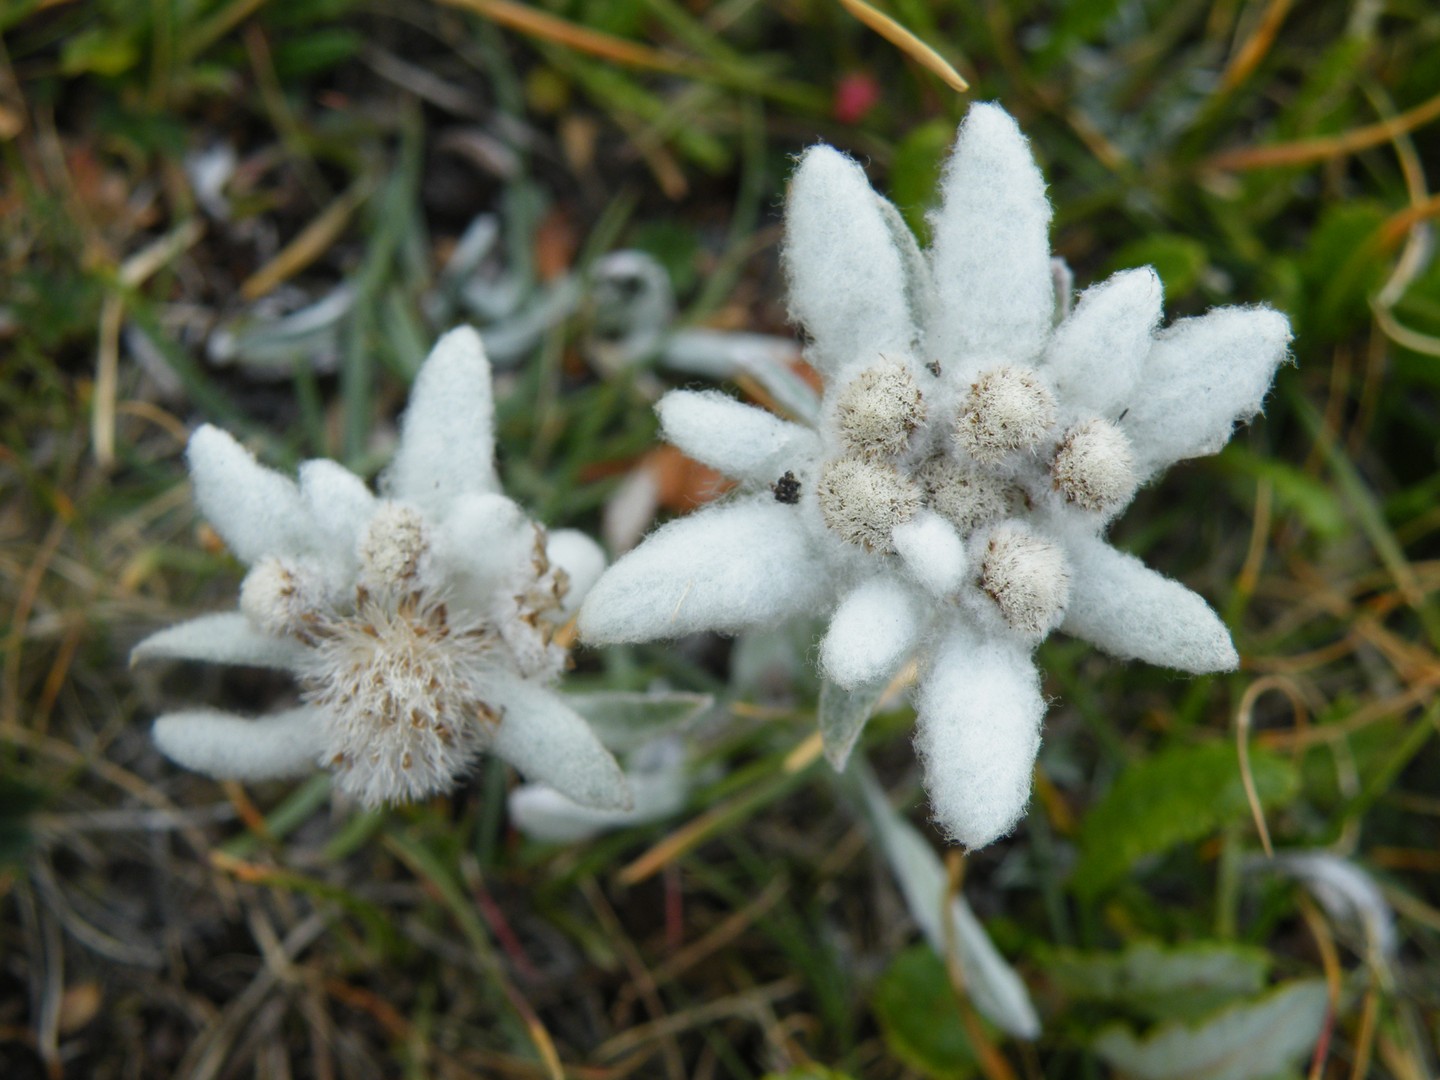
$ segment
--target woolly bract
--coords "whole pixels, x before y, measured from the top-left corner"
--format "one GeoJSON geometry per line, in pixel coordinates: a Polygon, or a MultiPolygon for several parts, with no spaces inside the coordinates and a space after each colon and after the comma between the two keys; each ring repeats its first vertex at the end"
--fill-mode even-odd
{"type": "Polygon", "coordinates": [[[267,666],[293,674],[302,705],[258,719],[208,709],[162,715],[153,727],[156,745],[175,762],[217,778],[249,781],[299,775],[321,766],[332,771],[339,789],[369,805],[423,798],[452,789],[482,753],[497,753],[525,775],[586,806],[623,811],[632,798],[619,767],[582,718],[551,689],[565,663],[565,651],[552,638],[605,566],[599,546],[577,531],[543,531],[500,491],[494,470],[490,368],[478,334],[464,327],[443,336],[417,376],[395,458],[381,480],[382,497],[334,461],[310,461],[300,467],[298,483],[261,465],[228,434],[207,425],[194,433],[187,454],[198,507],[238,558],[249,566],[236,612],[201,617],[154,634],[135,648],[132,662],[165,659],[267,666]]]}
{"type": "Polygon", "coordinates": [[[1114,654],[1193,672],[1228,670],[1238,662],[1227,628],[1201,598],[1104,543],[1103,530],[1143,482],[1179,459],[1217,451],[1259,408],[1291,339],[1286,317],[1265,307],[1223,308],[1160,330],[1162,286],[1151,268],[1123,271],[1070,301],[1068,273],[1057,273],[1048,248],[1049,208],[1044,181],[1014,120],[995,104],[971,107],[941,180],[941,204],[931,217],[933,247],[922,253],[895,208],[872,191],[860,166],[830,146],[814,146],[801,157],[788,194],[784,251],[791,313],[810,338],[805,356],[825,381],[816,431],[705,392],[674,391],[658,406],[667,439],[741,483],[735,497],[663,528],[603,575],[581,610],[581,635],[596,643],[664,638],[701,629],[735,631],[801,613],[832,619],[818,654],[827,679],[861,698],[915,656],[919,661],[917,741],[937,822],[954,841],[977,848],[1011,831],[1025,810],[1045,706],[1029,654],[1056,625],[1114,654]]]}

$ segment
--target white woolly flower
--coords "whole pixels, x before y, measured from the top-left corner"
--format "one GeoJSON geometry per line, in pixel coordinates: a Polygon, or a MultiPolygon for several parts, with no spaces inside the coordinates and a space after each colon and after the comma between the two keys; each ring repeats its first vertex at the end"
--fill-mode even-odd
{"type": "Polygon", "coordinates": [[[657,407],[666,437],[685,452],[741,482],[735,498],[665,526],[603,576],[581,612],[581,635],[595,642],[642,641],[704,629],[735,631],[793,616],[827,614],[831,622],[818,652],[824,673],[858,705],[820,709],[828,753],[841,766],[876,689],[919,653],[917,742],[936,819],[954,840],[974,848],[1012,830],[1028,800],[1045,705],[1030,653],[1057,626],[1112,653],[1197,673],[1232,669],[1238,661],[1226,627],[1200,597],[1105,543],[1102,532],[1142,483],[1178,460],[1218,451],[1239,422],[1255,415],[1291,340],[1286,317],[1265,307],[1225,308],[1160,329],[1162,286],[1151,268],[1123,271],[1084,292],[1071,308],[1069,277],[1048,253],[1050,209],[1041,175],[1014,120],[995,104],[972,106],[944,172],[931,249],[923,253],[893,206],[872,191],[859,165],[829,146],[814,146],[800,159],[787,200],[785,256],[792,316],[809,332],[807,358],[826,382],[816,428],[792,424],[714,392],[672,391],[657,407]]]}
{"type": "Polygon", "coordinates": [[[329,768],[339,789],[368,805],[419,799],[452,789],[481,753],[496,753],[532,780],[546,783],[579,804],[613,810],[628,808],[631,797],[620,769],[581,717],[550,689],[565,665],[566,651],[553,638],[603,568],[605,558],[594,542],[576,531],[545,532],[500,492],[493,465],[490,369],[478,334],[464,327],[442,337],[417,377],[397,453],[375,496],[360,479],[330,460],[304,463],[297,482],[262,466],[227,433],[206,425],[189,442],[188,459],[199,508],[249,570],[240,588],[239,611],[202,617],[161,631],[137,646],[131,660],[183,659],[277,668],[295,676],[302,706],[255,720],[206,709],[163,715],[154,726],[156,745],[174,761],[214,777],[255,780],[329,768]]]}

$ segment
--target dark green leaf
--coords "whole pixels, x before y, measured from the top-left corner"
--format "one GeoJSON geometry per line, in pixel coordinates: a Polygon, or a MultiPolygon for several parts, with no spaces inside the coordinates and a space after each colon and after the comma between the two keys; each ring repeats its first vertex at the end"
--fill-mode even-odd
{"type": "Polygon", "coordinates": [[[1303,314],[1303,333],[1315,340],[1336,341],[1351,335],[1370,323],[1369,300],[1388,271],[1389,257],[1380,243],[1379,230],[1389,212],[1375,202],[1356,201],[1333,206],[1324,213],[1312,237],[1301,267],[1310,304],[1303,314]]]}
{"type": "Polygon", "coordinates": [[[114,27],[96,27],[67,38],[61,50],[61,69],[64,74],[73,76],[88,73],[109,76],[120,75],[135,66],[141,56],[138,46],[124,31],[114,27]]]}
{"type": "Polygon", "coordinates": [[[944,964],[928,946],[916,945],[899,954],[878,982],[871,1002],[889,1048],[903,1062],[934,1080],[957,1080],[974,1075],[976,1059],[961,1019],[960,1007],[944,964]]]}
{"type": "Polygon", "coordinates": [[[1337,492],[1313,476],[1282,460],[1263,457],[1233,443],[1225,451],[1221,460],[1227,465],[1252,478],[1269,480],[1272,485],[1276,502],[1280,508],[1294,513],[1313,531],[1326,539],[1336,539],[1351,530],[1352,526],[1337,492]]]}
{"type": "MultiPolygon", "coordinates": [[[[1144,856],[1162,853],[1175,845],[1204,837],[1226,822],[1249,815],[1235,746],[1226,741],[1170,749],[1128,767],[1109,791],[1086,816],[1081,827],[1081,857],[1073,881],[1080,894],[1093,897],[1123,877],[1144,856]]],[[[1296,769],[1290,762],[1260,750],[1251,750],[1250,758],[1257,791],[1263,805],[1276,805],[1292,798],[1298,786],[1296,769]]]]}
{"type": "Polygon", "coordinates": [[[334,29],[310,29],[303,35],[276,43],[274,60],[277,72],[281,77],[292,78],[325,71],[354,56],[363,44],[363,37],[356,31],[338,28],[334,29]]]}
{"type": "Polygon", "coordinates": [[[19,863],[28,851],[33,840],[27,821],[29,815],[42,806],[44,795],[39,788],[12,778],[0,778],[0,867],[19,863]]]}
{"type": "Polygon", "coordinates": [[[890,174],[890,197],[921,241],[928,241],[928,226],[926,214],[933,206],[945,156],[956,135],[956,128],[949,120],[934,120],[911,130],[897,146],[890,174]]]}
{"type": "Polygon", "coordinates": [[[1108,265],[1109,272],[1148,265],[1154,268],[1164,285],[1165,297],[1170,301],[1186,296],[1196,288],[1209,263],[1208,253],[1204,245],[1192,238],[1180,234],[1160,233],[1138,239],[1123,247],[1112,259],[1108,265]]]}

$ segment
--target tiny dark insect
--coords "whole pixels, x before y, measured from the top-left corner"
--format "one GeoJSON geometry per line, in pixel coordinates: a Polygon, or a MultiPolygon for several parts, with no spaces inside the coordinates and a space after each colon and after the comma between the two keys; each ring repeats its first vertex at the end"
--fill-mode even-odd
{"type": "Polygon", "coordinates": [[[926,366],[927,370],[935,377],[940,377],[941,373],[941,366],[939,360],[931,360],[926,366]]]}
{"type": "Polygon", "coordinates": [[[798,503],[800,498],[801,485],[792,471],[786,471],[772,487],[775,499],[782,504],[793,505],[798,503]]]}
{"type": "Polygon", "coordinates": [[[1130,410],[1127,406],[1121,413],[1117,419],[1117,422],[1123,421],[1130,410]]]}
{"type": "Polygon", "coordinates": [[[646,285],[644,278],[635,274],[623,274],[610,278],[610,283],[617,293],[622,301],[632,302],[644,292],[646,285]]]}

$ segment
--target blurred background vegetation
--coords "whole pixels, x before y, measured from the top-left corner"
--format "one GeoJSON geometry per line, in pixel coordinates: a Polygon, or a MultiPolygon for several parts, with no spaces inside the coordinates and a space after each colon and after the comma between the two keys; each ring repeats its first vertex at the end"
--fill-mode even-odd
{"type": "MultiPolygon", "coordinates": [[[[1440,11],[1428,0],[887,0],[882,6],[971,81],[962,96],[830,0],[3,0],[0,10],[0,1052],[5,1077],[551,1076],[586,1077],[1432,1076],[1440,1027],[1440,506],[1440,264],[1430,259],[1440,153],[1440,11]],[[1051,706],[1032,812],[1018,834],[950,868],[999,948],[1024,976],[1045,1025],[1038,1042],[1008,1040],[969,1011],[962,977],[919,940],[861,819],[825,770],[791,755],[814,730],[813,634],[577,654],[577,684],[632,690],[659,684],[717,694],[724,715],[694,752],[708,771],[680,818],[560,848],[523,839],[506,818],[504,768],[488,765],[454,798],[376,816],[331,806],[326,784],[222,786],[167,765],[148,744],[147,722],[163,702],[211,700],[258,708],[285,688],[252,672],[130,673],[127,649],[156,626],[230,602],[238,567],[194,514],[180,456],[187,432],[204,420],[229,426],[278,467],[330,455],[369,475],[385,461],[408,380],[438,330],[466,318],[510,336],[514,357],[500,383],[501,467],[510,492],[550,524],[599,529],[607,501],[648,468],[662,514],[704,498],[707,479],[653,452],[655,390],[696,376],[614,361],[582,283],[593,261],[621,247],[649,252],[670,274],[680,325],[787,335],[777,264],[778,217],[792,154],[819,139],[851,151],[921,232],[938,165],[969,99],[1002,101],[1031,137],[1057,207],[1053,241],[1083,285],[1126,265],[1156,265],[1172,318],[1223,303],[1271,302],[1294,319],[1296,366],[1283,370],[1264,417],[1218,456],[1175,469],[1115,526],[1117,540],[1209,598],[1231,625],[1245,663],[1235,676],[1186,681],[1055,638],[1039,654],[1051,706]],[[1289,1028],[1284,990],[1324,986],[1319,1038],[1271,1057],[1289,1028]],[[1240,745],[1276,855],[1270,860],[1241,783],[1240,745]],[[1239,1037],[1238,1049],[1186,1066],[1184,1054],[1239,1037]]],[[[873,722],[863,747],[888,791],[926,829],[904,709],[873,722]]]]}

